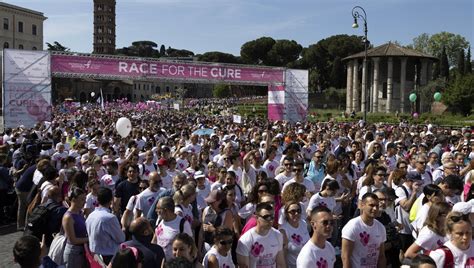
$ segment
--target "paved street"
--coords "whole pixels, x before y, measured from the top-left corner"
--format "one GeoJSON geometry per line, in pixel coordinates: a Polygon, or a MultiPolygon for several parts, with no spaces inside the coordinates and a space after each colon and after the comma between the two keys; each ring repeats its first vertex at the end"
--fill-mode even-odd
{"type": "Polygon", "coordinates": [[[19,267],[19,266],[14,264],[12,251],[14,244],[19,237],[23,234],[20,232],[16,232],[16,224],[10,226],[4,227],[0,227],[0,268],[4,268],[19,267]]]}

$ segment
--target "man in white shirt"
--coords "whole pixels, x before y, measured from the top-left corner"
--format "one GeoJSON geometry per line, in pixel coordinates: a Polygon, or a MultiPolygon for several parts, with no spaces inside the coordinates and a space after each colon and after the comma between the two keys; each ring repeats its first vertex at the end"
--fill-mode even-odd
{"type": "Polygon", "coordinates": [[[153,163],[154,155],[152,151],[151,150],[147,150],[145,154],[145,161],[140,165],[139,166],[139,174],[141,175],[141,179],[144,180],[148,180],[150,175],[152,172],[156,172],[158,169],[158,167],[156,163],[153,163]]]}
{"type": "Polygon", "coordinates": [[[336,260],[336,255],[334,247],[326,240],[332,237],[333,227],[335,224],[332,213],[328,208],[320,206],[313,209],[310,216],[312,229],[313,229],[313,234],[311,238],[300,251],[297,260],[297,267],[324,267],[333,268],[336,260]]]}
{"type": "Polygon", "coordinates": [[[343,267],[348,268],[357,267],[386,267],[385,249],[384,244],[386,240],[386,233],[385,228],[380,222],[375,219],[377,217],[379,209],[379,201],[377,196],[373,193],[366,193],[362,198],[360,205],[361,216],[352,219],[346,224],[342,230],[342,255],[343,267]]]}
{"type": "Polygon", "coordinates": [[[274,209],[270,203],[261,203],[257,205],[255,214],[257,217],[257,223],[256,227],[252,228],[240,237],[236,250],[237,254],[237,260],[239,267],[243,268],[256,267],[271,267],[286,268],[286,263],[283,250],[283,238],[281,233],[272,227],[274,219],[274,209]]]}
{"type": "Polygon", "coordinates": [[[154,202],[157,197],[161,192],[165,191],[165,189],[161,188],[161,179],[160,175],[156,172],[152,172],[149,176],[149,187],[142,192],[137,196],[137,201],[135,205],[135,218],[138,218],[144,215],[146,216],[151,206],[154,202]]]}

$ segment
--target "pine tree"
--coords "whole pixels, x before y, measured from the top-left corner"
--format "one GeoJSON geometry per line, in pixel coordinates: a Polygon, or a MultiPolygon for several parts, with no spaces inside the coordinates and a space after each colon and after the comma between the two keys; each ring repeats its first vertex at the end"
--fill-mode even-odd
{"type": "Polygon", "coordinates": [[[440,77],[444,77],[447,82],[449,79],[449,65],[445,47],[443,45],[443,47],[440,59],[440,77]]]}
{"type": "Polygon", "coordinates": [[[434,62],[433,69],[433,80],[434,80],[438,78],[439,78],[440,72],[440,62],[436,62],[435,64],[434,62]]]}
{"type": "Polygon", "coordinates": [[[465,57],[464,50],[462,49],[460,49],[458,53],[457,66],[458,72],[460,76],[464,75],[465,71],[465,61],[464,63],[465,57]]]}
{"type": "Polygon", "coordinates": [[[467,74],[473,73],[472,72],[471,58],[471,54],[470,52],[471,50],[470,45],[467,51],[467,53],[465,65],[465,69],[464,73],[467,74]]]}
{"type": "Polygon", "coordinates": [[[164,45],[161,45],[160,50],[160,56],[165,56],[166,54],[166,49],[164,45]]]}

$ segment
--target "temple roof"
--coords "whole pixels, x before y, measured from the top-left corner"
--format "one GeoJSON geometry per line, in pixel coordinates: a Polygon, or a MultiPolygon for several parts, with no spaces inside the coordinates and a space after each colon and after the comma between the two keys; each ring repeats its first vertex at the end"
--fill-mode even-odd
{"type": "MultiPolygon", "coordinates": [[[[438,61],[438,58],[434,57],[431,55],[423,53],[413,49],[402,47],[390,42],[373,48],[367,51],[367,57],[409,57],[428,58],[432,60],[438,61]]],[[[345,61],[346,60],[361,58],[364,58],[364,51],[360,52],[342,59],[345,61]]]]}

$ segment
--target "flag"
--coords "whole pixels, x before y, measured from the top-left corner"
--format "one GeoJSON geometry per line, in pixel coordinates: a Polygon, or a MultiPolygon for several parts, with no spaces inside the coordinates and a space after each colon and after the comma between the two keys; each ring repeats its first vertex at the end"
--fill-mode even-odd
{"type": "Polygon", "coordinates": [[[101,109],[104,110],[105,110],[104,103],[103,92],[101,87],[100,94],[100,99],[101,109]]]}

